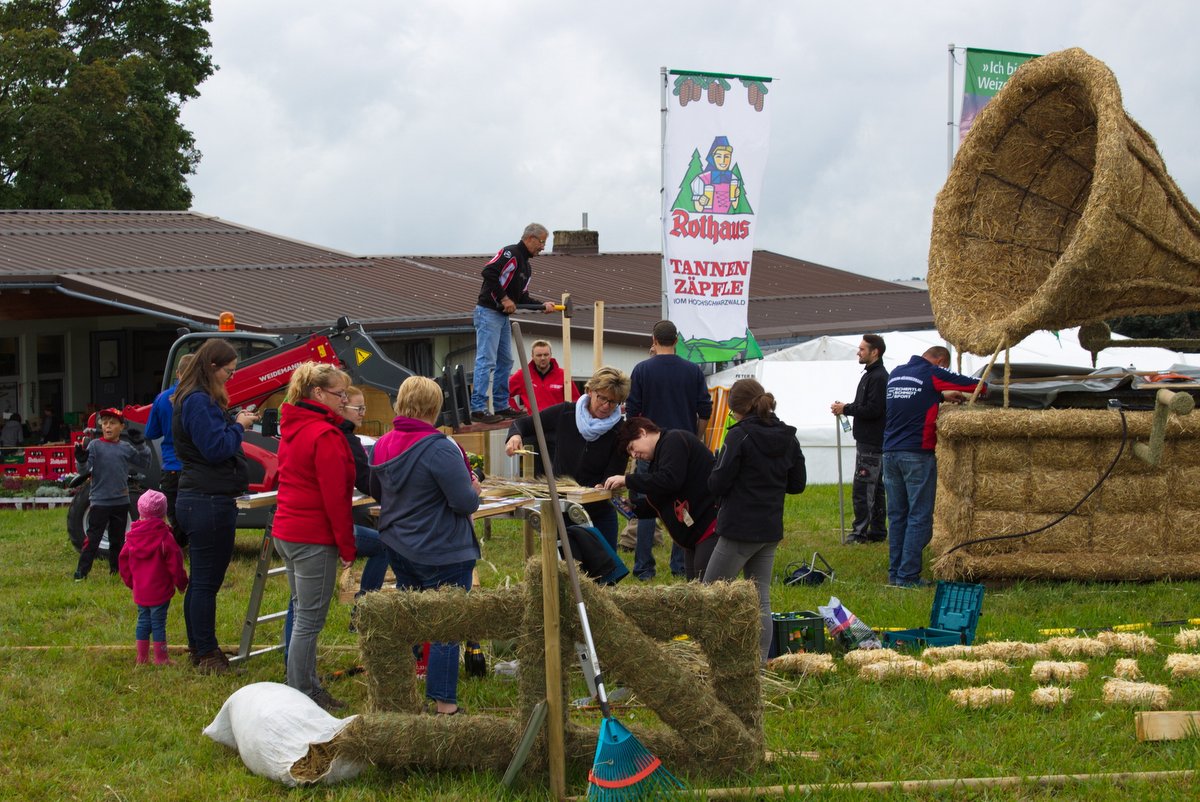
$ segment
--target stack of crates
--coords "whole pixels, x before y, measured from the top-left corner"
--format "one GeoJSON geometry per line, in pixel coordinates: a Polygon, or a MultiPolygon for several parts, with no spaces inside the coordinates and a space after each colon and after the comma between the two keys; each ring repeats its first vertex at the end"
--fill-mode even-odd
{"type": "Polygon", "coordinates": [[[883,632],[883,646],[888,647],[907,646],[918,648],[929,646],[967,645],[973,644],[978,621],[981,615],[984,585],[939,581],[936,588],[929,627],[883,632]]]}
{"type": "Polygon", "coordinates": [[[24,471],[20,475],[35,478],[44,478],[46,472],[47,460],[46,447],[42,446],[25,447],[24,471]]]}
{"type": "Polygon", "coordinates": [[[825,626],[823,617],[817,613],[809,611],[772,613],[773,639],[767,656],[772,657],[788,653],[801,652],[820,653],[825,651],[825,626]]]}
{"type": "Polygon", "coordinates": [[[69,445],[63,446],[46,446],[46,460],[45,479],[56,480],[64,475],[75,471],[75,464],[74,447],[69,445]]]}

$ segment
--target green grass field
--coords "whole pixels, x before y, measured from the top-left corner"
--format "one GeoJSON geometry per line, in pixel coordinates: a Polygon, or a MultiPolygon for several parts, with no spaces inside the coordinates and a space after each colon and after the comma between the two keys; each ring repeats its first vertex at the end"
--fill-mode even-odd
{"type": "MultiPolygon", "coordinates": [[[[65,535],[65,510],[0,511],[0,711],[0,799],[183,800],[209,799],[436,800],[498,798],[500,777],[487,774],[394,773],[372,768],[345,785],[290,790],[250,774],[236,754],[200,735],[230,692],[253,681],[285,681],[279,654],[256,657],[237,676],[200,676],[177,654],[175,665],[159,669],[134,665],[133,633],[136,611],[126,587],[100,564],[85,583],[71,581],[76,556],[65,535]]],[[[791,681],[792,690],[771,700],[766,717],[767,748],[783,752],[816,751],[820,759],[789,756],[767,765],[755,775],[730,777],[719,784],[729,786],[916,780],[958,777],[1191,770],[1200,765],[1200,739],[1141,744],[1135,738],[1133,709],[1105,706],[1100,691],[1116,657],[1092,658],[1088,678],[1073,684],[1077,696],[1065,709],[1040,710],[1029,703],[1031,661],[1016,664],[1010,677],[993,683],[1016,691],[1014,704],[998,709],[965,712],[949,701],[947,690],[966,684],[911,681],[865,684],[843,666],[827,678],[791,681]]],[[[775,571],[818,550],[837,568],[836,581],[816,587],[773,587],[775,610],[815,609],[833,595],[874,628],[927,625],[934,591],[886,588],[886,546],[839,546],[837,489],[824,485],[789,500],[787,535],[775,571]]],[[[1075,584],[1021,582],[987,589],[977,640],[1044,640],[1037,630],[1052,627],[1100,628],[1117,624],[1200,617],[1200,582],[1075,584]]],[[[1103,781],[1052,789],[1036,786],[956,791],[957,798],[988,800],[1047,799],[1196,799],[1200,779],[1112,784],[1103,781]]],[[[261,535],[243,532],[219,605],[218,635],[231,648],[238,642],[261,535]]],[[[515,524],[495,524],[478,570],[485,587],[521,581],[521,543],[515,524]]],[[[1176,629],[1147,629],[1161,644],[1160,653],[1138,659],[1147,680],[1171,686],[1174,710],[1200,710],[1200,680],[1172,681],[1162,665],[1176,629]]],[[[330,673],[356,665],[356,636],[348,631],[348,607],[336,603],[322,637],[321,672],[330,673]]],[[[499,712],[516,706],[516,683],[495,678],[462,679],[459,698],[470,711],[499,712]]],[[[366,701],[361,676],[330,680],[329,689],[358,712],[366,701]]],[[[172,646],[185,644],[181,596],[171,608],[167,635],[172,646]]],[[[285,581],[273,579],[263,611],[278,610],[285,604],[285,581]]],[[[523,781],[509,798],[545,799],[545,788],[523,781]]],[[[894,788],[871,798],[941,798],[947,791],[904,794],[894,788]]],[[[830,788],[821,799],[859,798],[863,792],[830,788]]],[[[266,644],[278,637],[279,626],[266,624],[255,641],[266,644]]],[[[654,714],[634,707],[621,716],[636,721],[654,714]]],[[[573,776],[570,792],[586,793],[584,781],[573,776]]],[[[599,714],[576,713],[578,721],[599,723],[599,714]]],[[[660,583],[668,553],[659,548],[660,583]]]]}

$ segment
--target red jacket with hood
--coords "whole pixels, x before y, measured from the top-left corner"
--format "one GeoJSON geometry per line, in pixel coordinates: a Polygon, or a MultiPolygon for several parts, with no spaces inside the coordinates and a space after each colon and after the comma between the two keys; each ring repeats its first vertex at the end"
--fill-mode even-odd
{"type": "Polygon", "coordinates": [[[344,434],[340,427],[342,417],[320,403],[306,399],[297,403],[283,405],[280,425],[281,441],[278,453],[279,475],[277,506],[272,527],[272,536],[290,542],[336,546],[341,559],[350,562],[356,555],[352,517],[352,499],[355,477],[355,464],[344,434]]]}
{"type": "Polygon", "coordinates": [[[145,607],[154,607],[170,602],[177,588],[181,593],[188,586],[188,577],[184,569],[182,554],[165,520],[144,517],[133,523],[119,556],[119,572],[125,584],[132,589],[134,603],[145,607]]]}

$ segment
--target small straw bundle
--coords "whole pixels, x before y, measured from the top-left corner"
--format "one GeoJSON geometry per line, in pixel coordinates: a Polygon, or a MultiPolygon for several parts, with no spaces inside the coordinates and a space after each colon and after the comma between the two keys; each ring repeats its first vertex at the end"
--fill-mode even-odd
{"type": "Polygon", "coordinates": [[[803,676],[816,676],[836,672],[832,655],[817,653],[807,653],[801,652],[781,655],[768,661],[767,669],[781,674],[803,676]]]}
{"type": "Polygon", "coordinates": [[[1114,667],[1113,674],[1117,678],[1134,681],[1142,679],[1143,675],[1140,669],[1136,658],[1121,658],[1116,660],[1114,667]]]}
{"type": "Polygon", "coordinates": [[[1169,706],[1171,699],[1171,691],[1166,686],[1142,682],[1135,682],[1119,679],[1110,679],[1104,684],[1102,697],[1104,702],[1111,705],[1146,706],[1156,710],[1163,710],[1169,706]]]}
{"type": "Polygon", "coordinates": [[[859,670],[859,678],[866,681],[881,681],[893,679],[928,679],[931,675],[931,666],[912,657],[906,658],[902,657],[898,659],[881,661],[861,666],[859,670]]]}
{"type": "Polygon", "coordinates": [[[973,647],[969,645],[950,645],[952,646],[930,647],[925,648],[922,652],[922,659],[934,663],[952,660],[970,658],[973,653],[973,647]]]}
{"type": "Polygon", "coordinates": [[[1088,664],[1077,661],[1068,662],[1052,661],[1038,661],[1032,667],[1030,677],[1040,683],[1059,681],[1068,682],[1085,678],[1088,674],[1088,664]]]}
{"type": "Polygon", "coordinates": [[[858,649],[848,652],[843,659],[844,663],[851,668],[859,668],[866,665],[882,662],[914,659],[909,656],[903,655],[892,649],[881,648],[879,649],[858,649]]]}
{"type": "Polygon", "coordinates": [[[1036,644],[1016,641],[994,641],[977,645],[973,648],[973,656],[982,659],[997,659],[1009,662],[1014,662],[1029,659],[1043,658],[1049,656],[1049,649],[1046,643],[1040,643],[1036,644]]]}
{"type": "Polygon", "coordinates": [[[988,659],[978,661],[956,660],[950,660],[932,667],[932,678],[939,681],[950,679],[963,679],[971,681],[979,681],[984,680],[996,674],[1007,674],[1011,668],[1005,663],[997,660],[988,659]]]}
{"type": "Polygon", "coordinates": [[[1128,654],[1152,654],[1158,649],[1158,642],[1153,638],[1143,633],[1123,632],[1111,632],[1107,631],[1098,633],[1097,639],[1107,644],[1112,651],[1128,654]]]}
{"type": "Polygon", "coordinates": [[[958,706],[970,709],[977,709],[1010,704],[1014,696],[1013,689],[987,687],[973,687],[961,689],[956,689],[949,691],[949,696],[958,706]]]}
{"type": "Polygon", "coordinates": [[[1107,655],[1109,651],[1109,645],[1103,641],[1095,638],[1075,637],[1055,637],[1047,640],[1046,645],[1051,653],[1063,657],[1101,657],[1107,655]]]}
{"type": "Polygon", "coordinates": [[[1167,656],[1165,666],[1171,673],[1172,678],[1176,680],[1200,677],[1200,654],[1176,653],[1167,656]]]}
{"type": "Polygon", "coordinates": [[[1174,642],[1177,647],[1181,649],[1195,649],[1200,647],[1200,629],[1185,629],[1177,633],[1174,638],[1174,642]]]}
{"type": "Polygon", "coordinates": [[[1073,698],[1074,693],[1072,689],[1066,687],[1048,686],[1042,686],[1033,690],[1030,697],[1031,703],[1038,707],[1047,708],[1065,705],[1073,698]]]}

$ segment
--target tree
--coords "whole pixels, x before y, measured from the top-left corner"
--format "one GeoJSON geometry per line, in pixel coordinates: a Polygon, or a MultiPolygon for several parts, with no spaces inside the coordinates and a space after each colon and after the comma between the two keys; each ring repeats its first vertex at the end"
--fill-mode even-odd
{"type": "Polygon", "coordinates": [[[201,159],[191,133],[179,123],[181,104],[199,95],[198,86],[216,70],[208,53],[212,41],[203,25],[211,20],[210,0],[0,0],[0,208],[188,209],[193,198],[185,180],[201,159]]]}

